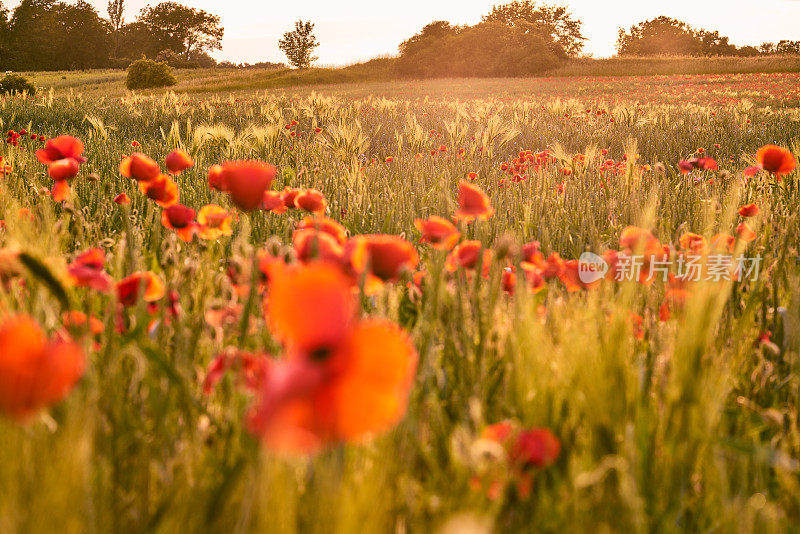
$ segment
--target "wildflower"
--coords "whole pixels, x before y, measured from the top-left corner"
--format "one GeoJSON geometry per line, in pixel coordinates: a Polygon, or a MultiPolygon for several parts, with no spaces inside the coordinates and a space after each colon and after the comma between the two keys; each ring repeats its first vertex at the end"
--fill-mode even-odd
{"type": "Polygon", "coordinates": [[[414,223],[415,227],[419,230],[422,235],[420,242],[425,243],[430,243],[435,249],[442,250],[449,250],[454,247],[460,237],[460,233],[452,223],[443,217],[433,215],[427,219],[416,219],[414,223]]]}
{"type": "Polygon", "coordinates": [[[191,242],[197,229],[197,224],[194,222],[196,211],[180,204],[174,204],[162,210],[162,225],[169,229],[175,230],[179,238],[187,243],[191,242]]]}
{"type": "Polygon", "coordinates": [[[146,302],[153,302],[158,300],[163,297],[165,293],[165,289],[163,281],[154,273],[150,271],[140,271],[133,274],[116,283],[117,296],[120,303],[125,306],[132,306],[136,304],[140,297],[146,302]]]}
{"type": "Polygon", "coordinates": [[[392,427],[404,414],[418,358],[407,334],[396,325],[383,319],[358,320],[349,281],[336,267],[317,262],[313,265],[279,268],[269,285],[268,319],[276,336],[287,345],[287,357],[281,361],[270,360],[257,402],[248,415],[249,427],[271,450],[287,453],[309,453],[333,443],[359,440],[392,427]]]}
{"type": "Polygon", "coordinates": [[[162,174],[158,163],[142,153],[135,152],[121,161],[119,169],[121,175],[128,178],[132,178],[139,182],[147,182],[156,179],[162,174]]]}
{"type": "Polygon", "coordinates": [[[264,193],[260,207],[260,209],[273,212],[273,213],[280,214],[284,213],[288,209],[284,202],[283,197],[281,192],[267,189],[264,193]]]}
{"type": "Polygon", "coordinates": [[[306,189],[295,196],[294,203],[295,207],[319,215],[323,214],[327,207],[327,202],[323,194],[319,191],[315,189],[306,189]]]}
{"type": "Polygon", "coordinates": [[[32,318],[26,315],[18,315],[5,318],[0,326],[0,412],[19,422],[24,422],[40,410],[64,399],[84,373],[85,365],[85,357],[81,348],[75,343],[59,340],[48,340],[41,328],[32,318]]]}
{"type": "Polygon", "coordinates": [[[467,222],[475,220],[486,220],[492,216],[494,211],[491,205],[490,200],[486,194],[476,186],[466,181],[462,180],[459,184],[458,202],[459,206],[455,213],[456,218],[467,222]]]}
{"type": "Polygon", "coordinates": [[[736,228],[736,232],[739,238],[740,239],[745,242],[751,242],[756,238],[756,234],[752,230],[745,222],[741,222],[736,228]]]}
{"type": "Polygon", "coordinates": [[[44,165],[49,165],[61,159],[73,159],[78,163],[86,162],[86,158],[82,157],[84,146],[81,140],[71,136],[64,135],[48,140],[44,148],[36,151],[36,158],[44,165]]]}
{"type": "Polygon", "coordinates": [[[164,208],[177,203],[179,199],[179,193],[177,185],[168,175],[160,174],[155,178],[148,181],[140,181],[139,184],[140,191],[153,200],[160,206],[164,208]]]}
{"type": "Polygon", "coordinates": [[[738,210],[739,215],[743,217],[753,217],[759,213],[759,209],[755,203],[752,203],[741,206],[738,210]]]}
{"type": "Polygon", "coordinates": [[[212,240],[217,239],[222,236],[228,236],[232,235],[231,221],[232,217],[229,211],[219,205],[211,204],[202,207],[197,214],[197,222],[198,224],[197,233],[200,238],[207,240],[212,240]]]}
{"type": "Polygon", "coordinates": [[[788,149],[774,145],[766,145],[757,150],[756,159],[761,168],[777,176],[790,173],[796,168],[796,162],[794,156],[788,149]]]}
{"type": "Polygon", "coordinates": [[[130,196],[123,192],[116,196],[113,200],[113,202],[114,202],[121,205],[127,205],[131,203],[131,201],[130,196]]]}
{"type": "Polygon", "coordinates": [[[170,173],[174,175],[180,174],[184,170],[193,166],[194,162],[188,153],[181,149],[175,149],[165,158],[165,164],[170,173]]]}
{"type": "Polygon", "coordinates": [[[262,201],[264,193],[269,187],[276,174],[275,167],[264,162],[248,160],[250,161],[234,161],[223,164],[219,180],[224,185],[232,200],[241,210],[251,211],[257,208],[262,201]]]}
{"type": "Polygon", "coordinates": [[[98,291],[105,292],[110,290],[112,283],[111,277],[104,271],[105,259],[105,254],[103,250],[99,248],[92,248],[78,255],[72,263],[70,263],[67,269],[69,275],[76,286],[92,288],[98,291]]]}
{"type": "Polygon", "coordinates": [[[372,234],[353,237],[348,244],[349,257],[356,272],[360,273],[367,269],[368,274],[373,276],[383,282],[396,281],[404,271],[411,271],[419,264],[419,256],[412,244],[399,236],[380,234],[372,234]]]}
{"type": "Polygon", "coordinates": [[[483,248],[483,244],[479,241],[475,240],[468,240],[462,242],[453,249],[447,257],[445,261],[445,268],[451,272],[455,272],[459,267],[466,270],[471,270],[476,268],[481,261],[483,274],[487,275],[492,256],[491,250],[483,248]]]}

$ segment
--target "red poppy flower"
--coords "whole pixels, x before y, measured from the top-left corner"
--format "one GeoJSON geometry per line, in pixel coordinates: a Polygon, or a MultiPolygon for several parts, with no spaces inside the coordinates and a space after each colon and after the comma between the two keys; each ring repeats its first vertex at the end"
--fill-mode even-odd
{"type": "Polygon", "coordinates": [[[485,249],[480,241],[474,240],[468,240],[462,242],[453,249],[447,257],[445,263],[445,267],[448,271],[455,272],[459,267],[468,270],[475,269],[482,258],[482,270],[484,274],[488,273],[488,270],[492,255],[491,250],[485,249]]]}
{"type": "Polygon", "coordinates": [[[754,240],[757,236],[756,235],[745,222],[741,222],[736,228],[736,232],[739,238],[740,239],[745,242],[750,242],[754,240]]]}
{"type": "Polygon", "coordinates": [[[224,183],[223,166],[215,164],[209,168],[208,177],[208,181],[209,185],[212,190],[225,191],[227,190],[227,186],[225,182],[224,183]]]}
{"type": "Polygon", "coordinates": [[[759,213],[759,209],[755,203],[752,203],[741,206],[738,210],[739,215],[743,217],[751,217],[756,215],[759,213]]]}
{"type": "Polygon", "coordinates": [[[347,231],[340,223],[331,218],[323,216],[311,217],[313,216],[306,216],[298,224],[297,229],[315,229],[329,234],[335,238],[338,243],[343,244],[347,241],[347,231]]]}
{"type": "Polygon", "coordinates": [[[288,267],[278,270],[271,280],[267,312],[273,332],[279,340],[297,350],[307,352],[336,346],[342,342],[355,317],[356,304],[349,280],[336,267],[318,263],[303,267],[288,267]]]}
{"type": "Polygon", "coordinates": [[[670,289],[666,292],[664,300],[659,310],[659,317],[661,321],[668,321],[675,313],[683,310],[690,296],[689,291],[684,289],[670,289]]]}
{"type": "Polygon", "coordinates": [[[722,233],[718,233],[713,236],[711,240],[711,249],[718,251],[725,251],[731,253],[733,252],[735,243],[735,238],[731,235],[722,233]]]}
{"type": "Polygon", "coordinates": [[[642,255],[646,257],[655,256],[663,255],[663,247],[657,238],[649,231],[639,227],[633,226],[627,226],[621,231],[619,242],[620,249],[627,249],[634,253],[642,255]]]}
{"type": "Polygon", "coordinates": [[[125,158],[120,163],[119,171],[123,176],[134,179],[139,182],[147,182],[155,179],[161,175],[161,171],[157,162],[144,154],[136,152],[125,158]]]}
{"type": "Polygon", "coordinates": [[[332,443],[358,440],[391,427],[404,415],[415,369],[417,357],[408,335],[395,325],[385,320],[358,321],[355,315],[356,307],[349,280],[334,266],[318,263],[307,266],[286,267],[278,270],[270,282],[268,310],[268,318],[278,338],[287,344],[289,357],[279,362],[271,360],[258,400],[248,416],[250,430],[259,435],[266,446],[278,452],[291,453],[308,453],[332,443]]]}
{"type": "Polygon", "coordinates": [[[31,317],[24,315],[7,317],[0,326],[0,412],[19,422],[24,422],[39,410],[63,400],[83,375],[85,367],[85,356],[79,345],[66,341],[48,340],[39,325],[31,317]]]}
{"type": "Polygon", "coordinates": [[[37,150],[36,155],[37,159],[44,165],[49,165],[59,160],[70,158],[76,160],[79,164],[87,161],[82,155],[84,148],[82,141],[74,137],[66,135],[62,135],[48,140],[43,149],[37,150]]]}
{"type": "Polygon", "coordinates": [[[404,271],[412,271],[419,264],[419,256],[412,244],[399,236],[380,234],[372,234],[353,237],[348,244],[348,255],[351,259],[352,265],[358,273],[363,272],[364,268],[368,268],[368,273],[383,282],[396,281],[404,271]]]}
{"type": "Polygon", "coordinates": [[[482,190],[475,185],[461,179],[459,186],[458,199],[459,207],[455,213],[457,219],[469,222],[475,220],[486,220],[492,216],[494,212],[488,197],[482,190]]]}
{"type": "Polygon", "coordinates": [[[455,226],[449,221],[442,217],[433,215],[427,219],[415,219],[414,226],[423,234],[419,242],[426,243],[430,243],[435,249],[442,250],[450,250],[455,246],[460,237],[460,233],[455,226]]]}
{"type": "Polygon", "coordinates": [[[105,254],[101,248],[92,248],[78,255],[73,262],[69,264],[67,270],[75,286],[92,288],[98,291],[105,292],[110,290],[112,283],[112,279],[104,270],[105,258],[105,254]]]}
{"type": "Polygon", "coordinates": [[[223,377],[226,372],[232,369],[237,369],[240,380],[249,391],[257,392],[265,380],[269,365],[269,358],[262,354],[257,354],[241,351],[219,354],[213,359],[207,371],[203,386],[203,392],[207,395],[211,394],[214,388],[223,377]]]}
{"type": "Polygon", "coordinates": [[[281,194],[284,204],[288,208],[296,208],[295,201],[296,197],[303,191],[297,188],[291,188],[287,186],[281,194]]]}
{"type": "Polygon", "coordinates": [[[139,271],[119,281],[116,286],[118,301],[125,306],[132,306],[137,303],[140,297],[146,302],[155,302],[164,296],[165,292],[165,288],[164,284],[158,276],[150,271],[139,271]]]}
{"type": "Polygon", "coordinates": [[[165,164],[170,173],[174,175],[180,174],[184,170],[193,166],[194,162],[188,153],[181,149],[175,149],[165,158],[165,164]]]}
{"type": "Polygon", "coordinates": [[[125,193],[121,193],[112,200],[116,203],[122,205],[127,205],[131,203],[131,200],[129,196],[125,193]]]}
{"type": "Polygon", "coordinates": [[[703,255],[708,253],[710,249],[708,242],[704,236],[691,232],[685,232],[679,239],[679,244],[682,249],[697,254],[703,255]]]}
{"type": "Polygon", "coordinates": [[[197,215],[198,226],[197,233],[201,239],[214,240],[222,236],[228,236],[232,235],[232,229],[231,225],[232,217],[230,212],[220,206],[213,204],[204,206],[200,209],[197,215]]]}
{"type": "Polygon", "coordinates": [[[264,193],[260,207],[263,210],[272,212],[276,214],[281,214],[287,211],[287,207],[284,202],[282,192],[267,189],[264,193]]]}
{"type": "Polygon", "coordinates": [[[78,161],[72,158],[63,158],[48,165],[48,175],[55,181],[65,181],[74,178],[78,173],[80,169],[80,165],[78,161]]]}
{"type": "Polygon", "coordinates": [[[317,230],[313,228],[299,228],[293,232],[292,239],[295,252],[299,261],[304,262],[309,262],[315,260],[321,260],[337,264],[341,264],[344,256],[344,249],[341,243],[332,235],[326,232],[317,230]]]}
{"type": "Polygon", "coordinates": [[[164,208],[176,204],[179,200],[179,192],[177,184],[169,176],[164,174],[160,174],[155,178],[149,181],[139,181],[139,189],[149,198],[153,200],[160,206],[164,208]]]}
{"type": "Polygon", "coordinates": [[[756,159],[761,167],[765,170],[778,176],[792,172],[796,166],[796,162],[792,152],[785,148],[774,145],[765,145],[759,149],[756,155],[756,159]]]}
{"type": "Polygon", "coordinates": [[[318,215],[324,214],[327,207],[327,202],[323,194],[319,191],[315,189],[306,189],[298,194],[295,198],[294,203],[296,208],[305,210],[318,215]]]}
{"type": "Polygon", "coordinates": [[[249,211],[256,209],[262,201],[264,193],[269,187],[276,174],[275,167],[266,163],[258,161],[236,161],[223,164],[220,180],[225,186],[233,202],[242,210],[249,211]]]}
{"type": "Polygon", "coordinates": [[[197,224],[195,222],[195,210],[179,204],[175,204],[165,208],[162,212],[162,225],[167,228],[175,230],[180,239],[186,242],[191,242],[196,231],[197,224]]]}
{"type": "Polygon", "coordinates": [[[544,468],[551,464],[558,458],[560,451],[560,441],[553,435],[551,431],[545,428],[535,428],[533,429],[520,431],[512,447],[510,458],[513,462],[524,468],[530,466],[538,468],[544,468]]]}

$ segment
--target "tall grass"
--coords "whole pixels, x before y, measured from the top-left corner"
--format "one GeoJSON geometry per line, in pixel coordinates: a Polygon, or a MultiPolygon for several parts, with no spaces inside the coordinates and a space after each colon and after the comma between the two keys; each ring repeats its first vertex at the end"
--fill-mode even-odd
{"type": "MultiPolygon", "coordinates": [[[[644,104],[628,101],[618,86],[597,99],[598,88],[585,85],[575,95],[498,98],[496,94],[465,98],[409,91],[405,96],[349,98],[340,95],[254,94],[189,99],[171,93],[155,97],[87,98],[74,95],[0,99],[1,127],[82,137],[89,159],[68,203],[59,206],[39,191],[51,183],[32,153],[37,145],[0,149],[15,171],[3,177],[0,208],[2,247],[19,246],[61,274],[65,257],[98,244],[108,252],[109,272],[116,280],[138,269],[154,269],[178,294],[182,314],[168,321],[163,305],[153,316],[143,305],[129,313],[126,333],[115,334],[116,312],[101,295],[68,288],[70,307],[97,315],[106,325],[90,355],[87,376],[67,400],[25,427],[0,418],[0,532],[414,532],[435,530],[460,517],[502,531],[671,531],[784,532],[800,525],[798,378],[800,296],[798,171],[778,182],[765,174],[746,182],[741,174],[757,148],[768,142],[798,147],[800,128],[784,95],[763,95],[764,103],[721,107],[695,103],[693,93],[644,104]],[[649,228],[664,242],[675,243],[682,232],[734,232],[736,206],[755,201],[762,209],[755,225],[759,237],[746,250],[764,256],[759,280],[701,286],[681,317],[659,321],[664,284],[606,283],[598,290],[567,293],[557,280],[535,295],[520,286],[512,298],[499,287],[504,261],[491,262],[488,279],[445,275],[443,253],[419,245],[428,274],[421,297],[399,283],[362,302],[362,313],[396,320],[411,332],[421,359],[406,418],[397,428],[368,442],[342,445],[313,458],[286,459],[268,454],[244,428],[243,415],[250,399],[228,378],[212,396],[202,394],[201,381],[211,357],[228,346],[273,352],[279,350],[258,310],[243,338],[238,327],[210,327],[205,311],[237,300],[226,267],[249,264],[256,248],[286,248],[299,213],[260,213],[240,221],[232,238],[186,244],[161,225],[159,210],[117,171],[133,140],[158,161],[179,145],[191,151],[197,165],[178,177],[182,203],[192,207],[229,201],[207,187],[208,165],[239,157],[262,159],[280,167],[275,190],[287,185],[319,188],[329,200],[329,213],[354,234],[388,232],[416,240],[414,218],[453,213],[457,181],[475,170],[497,213],[464,231],[516,264],[515,248],[531,239],[566,258],[617,246],[621,228],[633,224],[649,228]],[[563,445],[557,463],[536,475],[530,499],[508,492],[493,500],[469,485],[482,462],[475,445],[483,426],[508,418],[551,429],[563,445]],[[500,164],[525,149],[547,149],[564,159],[502,189],[500,164]],[[685,176],[674,165],[701,147],[717,158],[726,172],[685,176]],[[616,160],[628,153],[626,172],[610,176],[601,170],[600,147],[616,160]],[[631,312],[643,315],[643,337],[634,336],[631,312]],[[292,139],[283,124],[298,119],[303,135],[292,139]],[[134,200],[127,208],[111,202],[122,191],[134,200]],[[590,154],[586,167],[573,164],[573,153],[590,154]],[[34,222],[17,215],[21,206],[33,210],[34,222]],[[760,332],[772,331],[771,344],[757,343],[760,332]],[[667,167],[642,170],[640,163],[667,167]]],[[[25,310],[53,331],[59,327],[61,308],[43,283],[31,278],[25,287],[10,283],[0,295],[5,310],[25,310]]]]}

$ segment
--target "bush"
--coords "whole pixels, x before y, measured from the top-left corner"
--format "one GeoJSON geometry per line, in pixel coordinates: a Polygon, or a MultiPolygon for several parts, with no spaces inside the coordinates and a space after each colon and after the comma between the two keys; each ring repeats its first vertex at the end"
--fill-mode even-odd
{"type": "Polygon", "coordinates": [[[127,72],[126,87],[129,89],[137,89],[163,87],[171,86],[178,83],[172,72],[172,68],[167,64],[146,59],[142,59],[134,62],[128,67],[127,72]]]}
{"type": "Polygon", "coordinates": [[[17,93],[21,93],[26,92],[31,95],[36,93],[36,86],[24,76],[17,74],[6,74],[5,77],[0,80],[0,94],[17,93]]]}

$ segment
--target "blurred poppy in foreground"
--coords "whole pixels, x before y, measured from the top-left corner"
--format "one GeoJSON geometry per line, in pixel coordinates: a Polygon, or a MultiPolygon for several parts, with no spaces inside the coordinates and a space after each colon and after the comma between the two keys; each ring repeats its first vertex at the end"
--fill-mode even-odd
{"type": "Polygon", "coordinates": [[[761,168],[778,176],[792,172],[796,166],[796,161],[791,151],[785,148],[775,145],[766,145],[757,150],[756,159],[761,168]]]}
{"type": "Polygon", "coordinates": [[[85,162],[86,158],[82,156],[84,150],[84,146],[81,140],[71,136],[63,135],[48,140],[44,148],[36,151],[36,158],[44,165],[50,165],[58,160],[67,159],[72,159],[79,163],[85,162]]]}
{"type": "Polygon", "coordinates": [[[494,212],[489,198],[479,187],[461,179],[459,184],[458,197],[458,202],[459,206],[455,213],[456,218],[463,221],[468,222],[475,220],[486,220],[492,216],[494,212]]]}
{"type": "Polygon", "coordinates": [[[263,162],[249,160],[251,161],[236,161],[224,163],[216,179],[229,194],[233,202],[242,210],[251,211],[257,208],[262,201],[265,192],[270,186],[276,174],[275,167],[263,162]]]}
{"type": "Polygon", "coordinates": [[[408,395],[416,367],[417,355],[408,335],[398,326],[384,319],[359,320],[356,315],[357,309],[349,279],[335,266],[317,263],[276,269],[269,284],[268,319],[276,337],[285,343],[288,352],[282,361],[270,360],[255,404],[248,417],[250,430],[260,436],[265,446],[280,453],[310,453],[332,443],[359,440],[388,429],[400,420],[405,413],[408,395]]]}
{"type": "Polygon", "coordinates": [[[85,365],[85,355],[78,345],[68,341],[48,340],[41,328],[33,319],[25,315],[7,317],[0,326],[0,412],[19,422],[24,422],[38,411],[64,399],[84,373],[85,365]]]}

